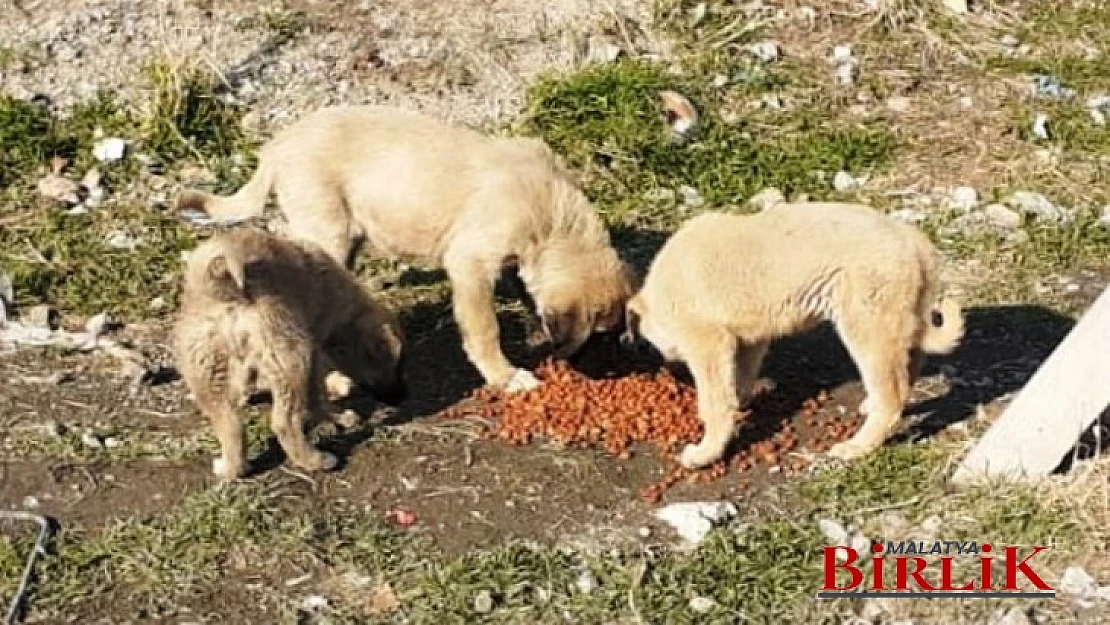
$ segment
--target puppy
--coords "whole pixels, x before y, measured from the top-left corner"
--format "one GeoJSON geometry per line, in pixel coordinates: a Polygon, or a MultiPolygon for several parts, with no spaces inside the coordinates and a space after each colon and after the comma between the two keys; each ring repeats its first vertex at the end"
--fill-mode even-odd
{"type": "Polygon", "coordinates": [[[690,219],[667,241],[651,265],[642,289],[628,302],[625,344],[642,337],[670,360],[687,362],[697,386],[699,416],[705,427],[703,440],[682,450],[681,463],[689,468],[703,467],[720,459],[733,434],[734,413],[747,404],[770,341],[810,329],[825,319],[832,322],[860,372],[868,396],[860,408],[868,417],[857,435],[829,450],[831,455],[845,460],[863,456],[880,446],[896,425],[922,362],[921,353],[950,353],[963,336],[963,316],[959,304],[947,298],[934,308],[939,257],[929,240],[918,230],[861,205],[828,203],[781,204],[758,214],[743,217],[710,212],[690,219]],[[941,325],[931,323],[935,311],[943,315],[941,325]]]}
{"type": "Polygon", "coordinates": [[[453,307],[466,354],[488,384],[512,391],[531,389],[540,383],[530,372],[512,366],[500,348],[493,287],[503,267],[514,265],[537,306],[544,330],[561,358],[573,355],[593,333],[617,329],[623,322],[623,305],[632,294],[634,275],[611,247],[608,229],[552,151],[538,139],[491,137],[414,112],[379,106],[345,106],[323,108],[285,129],[260,150],[258,169],[250,181],[233,196],[223,197],[187,190],[178,200],[180,210],[203,211],[218,221],[239,220],[260,214],[272,189],[294,235],[318,244],[339,263],[350,268],[361,245],[367,241],[380,252],[396,257],[428,260],[445,268],[453,287],[453,307]]]}
{"type": "Polygon", "coordinates": [[[393,312],[377,304],[349,273],[324,252],[307,244],[299,244],[253,228],[243,228],[212,237],[191,252],[186,262],[182,308],[174,330],[174,349],[179,370],[203,413],[211,420],[221,447],[221,456],[212,463],[215,473],[227,481],[241,476],[245,471],[243,427],[237,410],[244,402],[253,377],[273,393],[272,429],[291,462],[309,471],[334,468],[337,458],[308,444],[303,428],[323,410],[324,374],[337,369],[358,384],[368,387],[378,400],[395,405],[406,395],[402,371],[404,336],[393,312]]]}

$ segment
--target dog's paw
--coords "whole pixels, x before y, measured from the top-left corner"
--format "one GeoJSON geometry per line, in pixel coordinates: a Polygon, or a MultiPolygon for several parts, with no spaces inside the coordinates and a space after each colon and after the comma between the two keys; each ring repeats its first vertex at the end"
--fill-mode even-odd
{"type": "Polygon", "coordinates": [[[706,447],[700,444],[689,444],[683,450],[680,456],[680,462],[683,467],[690,470],[700,469],[713,463],[720,459],[722,454],[721,450],[714,449],[706,447]]]}
{"type": "Polygon", "coordinates": [[[217,457],[212,460],[212,465],[213,473],[223,481],[231,481],[236,479],[242,475],[242,467],[238,467],[232,466],[224,457],[217,457]]]}
{"type": "Polygon", "coordinates": [[[354,389],[355,385],[353,381],[345,375],[337,371],[331,371],[325,378],[324,382],[327,395],[329,401],[334,401],[347,398],[354,389]]]}
{"type": "Polygon", "coordinates": [[[510,393],[524,392],[536,389],[541,385],[540,380],[532,373],[524,369],[517,369],[508,380],[504,387],[505,392],[510,393]]]}
{"type": "Polygon", "coordinates": [[[849,461],[857,459],[867,455],[872,451],[872,449],[850,440],[835,445],[827,452],[829,457],[844,461],[849,461]]]}
{"type": "Polygon", "coordinates": [[[334,422],[345,429],[350,429],[358,426],[361,421],[361,417],[353,410],[348,409],[334,414],[333,418],[334,422]]]}

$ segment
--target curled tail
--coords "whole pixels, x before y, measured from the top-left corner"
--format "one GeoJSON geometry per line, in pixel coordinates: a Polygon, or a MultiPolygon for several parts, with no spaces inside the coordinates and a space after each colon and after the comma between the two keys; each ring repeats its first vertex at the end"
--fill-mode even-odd
{"type": "Polygon", "coordinates": [[[946,354],[951,352],[957,347],[963,336],[965,330],[963,313],[958,302],[950,298],[944,298],[940,304],[930,310],[930,316],[939,313],[942,319],[939,325],[935,325],[930,318],[926,317],[925,329],[919,346],[922,351],[933,354],[946,354]]]}
{"type": "Polygon", "coordinates": [[[262,214],[268,196],[274,182],[274,174],[268,166],[266,160],[262,158],[252,178],[232,196],[221,196],[197,190],[184,190],[179,197],[177,204],[178,210],[184,212],[202,213],[216,222],[233,222],[248,219],[262,214]]]}

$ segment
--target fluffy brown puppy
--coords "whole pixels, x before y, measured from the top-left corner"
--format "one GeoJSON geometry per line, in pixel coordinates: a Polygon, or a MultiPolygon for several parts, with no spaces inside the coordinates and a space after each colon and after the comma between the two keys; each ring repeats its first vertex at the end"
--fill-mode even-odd
{"type": "Polygon", "coordinates": [[[629,301],[626,341],[642,336],[670,360],[684,361],[690,367],[698,392],[699,416],[706,429],[701,443],[684,448],[680,461],[689,469],[717,462],[734,433],[734,414],[748,402],[770,341],[810,329],[822,321],[831,320],[861,374],[867,397],[860,409],[869,416],[856,436],[830,449],[831,456],[847,459],[863,456],[881,445],[896,425],[922,361],[910,352],[947,353],[956,347],[963,334],[963,317],[958,303],[946,298],[935,308],[938,256],[928,239],[914,227],[896,221],[862,205],[826,203],[779,204],[759,214],[744,216],[709,213],[689,219],[665,244],[652,263],[641,291],[629,301]],[[934,326],[930,316],[937,311],[944,317],[941,325],[934,326]]]}
{"type": "Polygon", "coordinates": [[[542,141],[528,138],[497,138],[452,125],[419,113],[378,106],[324,107],[286,128],[260,150],[258,169],[251,180],[233,196],[223,197],[189,190],[178,199],[181,210],[201,210],[220,222],[260,215],[270,191],[274,190],[292,236],[314,241],[348,269],[364,241],[388,256],[428,260],[445,268],[453,286],[453,307],[466,354],[488,383],[512,391],[533,388],[539,383],[530,372],[513,367],[501,349],[494,300],[494,285],[503,267],[516,266],[559,356],[572,356],[593,332],[615,329],[623,322],[623,306],[633,291],[633,274],[613,250],[605,224],[557,158],[542,141]]]}
{"type": "Polygon", "coordinates": [[[323,411],[324,374],[337,369],[387,403],[403,400],[405,388],[401,373],[404,337],[397,319],[390,310],[376,303],[345,269],[324,252],[306,244],[298,244],[255,228],[243,228],[214,236],[189,253],[185,269],[183,303],[174,332],[174,347],[178,368],[203,413],[210,419],[221,445],[221,457],[212,462],[215,473],[225,479],[238,478],[245,470],[243,427],[238,410],[246,396],[248,383],[253,377],[273,394],[272,429],[292,463],[310,471],[335,467],[336,458],[309,445],[303,429],[323,411]]]}

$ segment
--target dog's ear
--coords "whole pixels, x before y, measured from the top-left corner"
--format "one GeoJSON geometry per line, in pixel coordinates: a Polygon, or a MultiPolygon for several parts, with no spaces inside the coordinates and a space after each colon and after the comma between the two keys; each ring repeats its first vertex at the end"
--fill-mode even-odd
{"type": "Polygon", "coordinates": [[[207,275],[211,288],[223,294],[233,294],[237,297],[247,297],[246,289],[245,270],[242,264],[225,254],[221,253],[210,259],[207,268],[207,275]]]}

